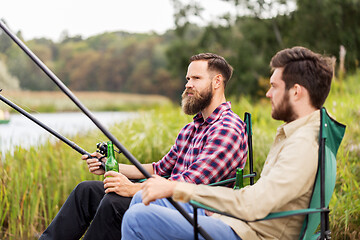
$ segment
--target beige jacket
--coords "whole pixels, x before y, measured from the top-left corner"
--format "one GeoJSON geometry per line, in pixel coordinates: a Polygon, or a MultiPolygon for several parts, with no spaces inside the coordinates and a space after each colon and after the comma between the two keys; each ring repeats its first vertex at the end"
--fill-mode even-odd
{"type": "MultiPolygon", "coordinates": [[[[173,199],[176,201],[188,202],[190,200],[194,200],[224,212],[230,213],[238,217],[249,221],[263,218],[272,212],[276,212],[307,208],[310,200],[318,164],[318,136],[320,124],[320,112],[319,110],[309,115],[279,127],[276,136],[265,163],[259,180],[252,186],[248,186],[239,190],[234,190],[223,187],[212,187],[204,185],[197,185],[186,183],[178,183],[174,192],[173,199]]],[[[304,216],[297,216],[257,222],[246,222],[214,213],[213,217],[218,218],[230,226],[243,239],[297,239],[300,232],[304,216]]]]}

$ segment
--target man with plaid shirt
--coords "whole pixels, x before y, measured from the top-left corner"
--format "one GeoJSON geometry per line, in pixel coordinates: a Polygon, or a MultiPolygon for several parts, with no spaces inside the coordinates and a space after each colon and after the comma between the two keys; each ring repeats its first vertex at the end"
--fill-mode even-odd
{"type": "MultiPolygon", "coordinates": [[[[224,92],[226,84],[232,75],[232,68],[223,57],[210,53],[202,53],[191,57],[186,77],[187,82],[182,97],[182,108],[186,114],[195,115],[194,119],[181,130],[174,144],[170,150],[160,161],[150,164],[143,164],[144,168],[152,174],[163,176],[169,176],[169,180],[186,182],[198,184],[208,184],[234,177],[238,167],[244,167],[247,155],[247,140],[244,123],[231,109],[231,103],[226,101],[224,92]]],[[[88,159],[85,155],[81,158],[87,161],[90,172],[99,175],[104,175],[105,181],[86,181],[78,184],[72,192],[55,218],[39,239],[80,239],[86,231],[84,239],[120,239],[122,218],[129,205],[132,198],[141,188],[142,183],[133,183],[128,179],[140,179],[145,177],[134,165],[119,164],[119,173],[113,171],[105,172],[99,168],[100,163],[95,159],[88,159]]],[[[98,152],[92,155],[100,157],[98,152]]],[[[191,208],[184,208],[190,212],[191,208]]]]}

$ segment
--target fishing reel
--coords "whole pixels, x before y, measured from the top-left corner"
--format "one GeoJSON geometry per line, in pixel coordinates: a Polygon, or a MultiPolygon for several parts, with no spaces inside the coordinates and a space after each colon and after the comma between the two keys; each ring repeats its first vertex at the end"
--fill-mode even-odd
{"type": "Polygon", "coordinates": [[[105,142],[100,142],[96,144],[97,149],[96,152],[98,152],[102,155],[106,157],[107,157],[107,143],[105,142]]]}
{"type": "MultiPolygon", "coordinates": [[[[100,142],[96,144],[97,149],[96,152],[98,152],[102,155],[106,157],[107,157],[107,151],[108,147],[106,142],[100,142]]],[[[122,152],[119,150],[114,149],[114,151],[120,154],[122,152]]]]}

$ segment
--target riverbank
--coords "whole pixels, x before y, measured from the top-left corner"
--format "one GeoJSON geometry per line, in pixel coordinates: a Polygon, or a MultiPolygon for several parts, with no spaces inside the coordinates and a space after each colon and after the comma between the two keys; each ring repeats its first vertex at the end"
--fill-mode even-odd
{"type": "MultiPolygon", "coordinates": [[[[150,95],[134,94],[110,92],[74,92],[74,95],[91,111],[130,111],[145,110],[153,107],[165,105],[170,103],[169,99],[163,96],[157,95],[150,95]]],[[[58,91],[9,91],[3,90],[1,94],[17,105],[29,112],[56,112],[75,111],[79,111],[78,107],[62,92],[58,91]]],[[[4,104],[1,108],[8,107],[4,104]]],[[[13,112],[14,110],[7,108],[13,112]]]]}
{"type": "MultiPolygon", "coordinates": [[[[27,149],[32,146],[36,147],[42,144],[48,140],[52,142],[60,140],[54,136],[43,128],[23,115],[15,113],[11,115],[11,121],[7,124],[0,125],[0,157],[3,161],[5,158],[5,153],[13,154],[13,153],[17,146],[21,146],[22,148],[27,149]]],[[[99,131],[96,126],[86,115],[81,112],[58,112],[56,113],[36,113],[30,114],[36,119],[62,136],[70,139],[75,135],[85,135],[90,131],[99,131]]],[[[96,119],[106,127],[108,127],[117,123],[129,120],[137,115],[135,112],[92,112],[96,119]]]]}

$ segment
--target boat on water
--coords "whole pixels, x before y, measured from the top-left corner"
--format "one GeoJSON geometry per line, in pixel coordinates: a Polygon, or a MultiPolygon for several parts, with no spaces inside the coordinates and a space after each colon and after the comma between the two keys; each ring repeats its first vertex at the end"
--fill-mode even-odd
{"type": "Polygon", "coordinates": [[[5,111],[0,109],[0,124],[6,124],[10,122],[10,115],[9,111],[5,110],[5,111]]]}

